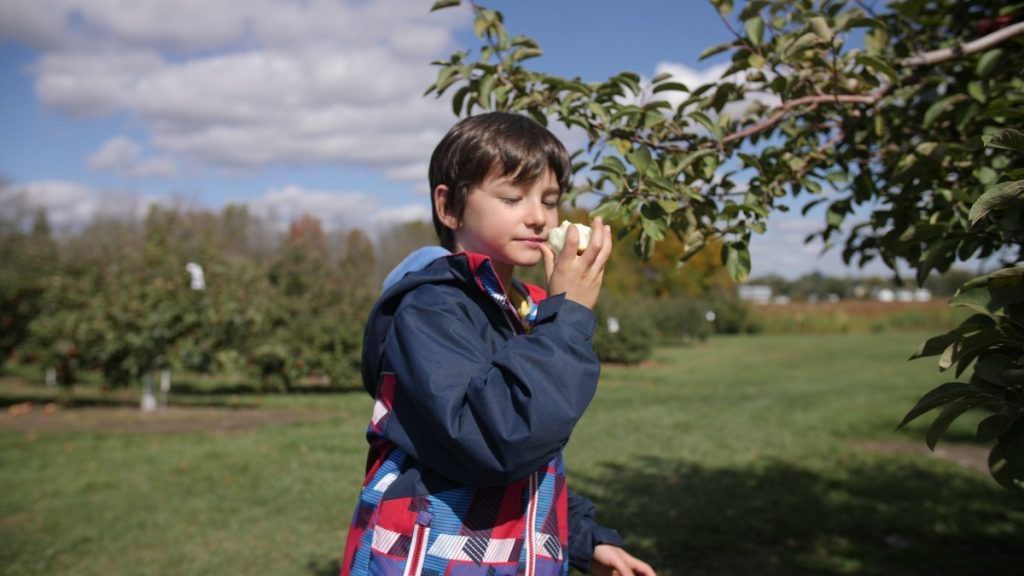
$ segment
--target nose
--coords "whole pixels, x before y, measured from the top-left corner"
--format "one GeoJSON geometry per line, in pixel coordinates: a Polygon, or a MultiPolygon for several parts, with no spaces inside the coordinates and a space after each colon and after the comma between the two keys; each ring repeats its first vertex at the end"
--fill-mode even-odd
{"type": "Polygon", "coordinates": [[[545,223],[545,212],[543,202],[542,200],[531,200],[528,206],[528,210],[525,216],[525,223],[531,227],[543,227],[545,223]]]}

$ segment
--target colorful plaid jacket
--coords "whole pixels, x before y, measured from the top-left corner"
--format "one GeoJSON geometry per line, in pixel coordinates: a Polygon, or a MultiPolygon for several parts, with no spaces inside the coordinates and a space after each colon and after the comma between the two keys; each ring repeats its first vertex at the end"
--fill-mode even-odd
{"type": "Polygon", "coordinates": [[[540,288],[516,284],[532,306],[527,327],[511,304],[487,257],[461,253],[433,259],[421,270],[388,276],[393,279],[371,312],[365,333],[362,366],[364,387],[376,398],[367,437],[370,445],[366,476],[351,524],[342,565],[342,576],[499,575],[555,576],[567,574],[570,562],[585,571],[596,543],[620,544],[618,534],[595,523],[593,504],[567,489],[561,451],[595,391],[600,367],[590,343],[595,321],[592,311],[558,295],[547,299],[540,288]]]}

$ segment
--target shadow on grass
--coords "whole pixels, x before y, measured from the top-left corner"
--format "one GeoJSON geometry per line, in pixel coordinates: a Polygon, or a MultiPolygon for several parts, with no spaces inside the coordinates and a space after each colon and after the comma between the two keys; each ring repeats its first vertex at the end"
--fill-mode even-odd
{"type": "Polygon", "coordinates": [[[339,576],[341,569],[341,561],[338,559],[324,559],[322,560],[312,560],[307,563],[307,572],[312,576],[339,576]]]}
{"type": "Polygon", "coordinates": [[[980,474],[937,472],[920,465],[894,460],[870,463],[841,461],[838,467],[824,474],[782,462],[764,462],[738,469],[708,469],[688,463],[649,457],[630,466],[607,465],[592,477],[573,475],[574,487],[586,494],[592,486],[602,524],[619,528],[632,552],[650,562],[663,575],[783,575],[824,574],[907,575],[978,575],[1015,574],[1024,564],[1024,503],[994,486],[993,480],[980,474]]]}
{"type": "Polygon", "coordinates": [[[25,403],[40,403],[59,402],[62,408],[122,407],[138,407],[139,401],[135,399],[95,396],[77,397],[73,395],[69,397],[58,398],[58,394],[44,392],[37,394],[9,394],[0,395],[0,406],[5,408],[13,405],[25,403]]]}
{"type": "Polygon", "coordinates": [[[269,389],[253,384],[241,384],[225,385],[213,387],[197,385],[191,383],[183,382],[174,384],[171,393],[200,396],[256,395],[316,394],[321,395],[344,394],[355,392],[364,392],[363,386],[305,386],[297,385],[287,391],[277,388],[269,389]]]}

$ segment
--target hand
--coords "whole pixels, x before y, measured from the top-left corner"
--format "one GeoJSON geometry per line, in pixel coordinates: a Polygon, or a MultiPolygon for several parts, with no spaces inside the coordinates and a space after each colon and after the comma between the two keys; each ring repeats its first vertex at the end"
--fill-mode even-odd
{"type": "Polygon", "coordinates": [[[599,544],[594,549],[590,567],[590,573],[595,576],[656,576],[654,569],[646,563],[634,557],[621,548],[605,544],[599,544]]]}
{"type": "Polygon", "coordinates": [[[611,254],[612,242],[610,226],[604,225],[600,218],[595,218],[591,225],[592,233],[589,245],[582,254],[578,254],[579,234],[575,226],[569,226],[562,251],[556,256],[554,252],[546,243],[542,245],[548,287],[551,294],[566,293],[566,298],[592,309],[596,304],[602,283],[605,266],[611,254]]]}

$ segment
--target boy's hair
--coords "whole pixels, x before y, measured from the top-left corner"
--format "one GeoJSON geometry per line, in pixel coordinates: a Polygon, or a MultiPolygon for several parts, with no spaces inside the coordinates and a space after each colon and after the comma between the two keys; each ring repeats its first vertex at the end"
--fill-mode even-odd
{"type": "Polygon", "coordinates": [[[526,116],[504,112],[492,112],[466,118],[453,126],[435,149],[430,160],[429,178],[434,226],[441,244],[449,250],[454,250],[454,233],[439,220],[433,192],[440,185],[447,186],[446,211],[460,220],[464,214],[466,199],[471,189],[481,183],[492,173],[497,177],[513,176],[512,182],[518,186],[533,184],[549,167],[553,172],[561,194],[568,190],[572,171],[569,155],[562,143],[544,127],[526,116]]]}

